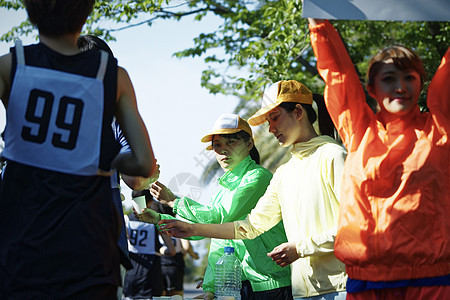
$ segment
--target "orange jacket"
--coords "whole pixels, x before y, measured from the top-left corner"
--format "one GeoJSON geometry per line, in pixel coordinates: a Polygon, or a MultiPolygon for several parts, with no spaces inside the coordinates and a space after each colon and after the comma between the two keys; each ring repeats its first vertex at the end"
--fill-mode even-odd
{"type": "Polygon", "coordinates": [[[325,97],[327,107],[348,151],[342,184],[339,221],[335,249],[336,257],[346,264],[349,278],[372,281],[387,281],[440,276],[450,274],[450,86],[450,47],[446,53],[428,89],[427,101],[431,113],[420,113],[418,108],[405,118],[396,120],[384,126],[366,103],[363,88],[352,63],[338,34],[331,24],[327,21],[314,27],[310,26],[312,43],[317,59],[318,70],[326,82],[325,97]]]}

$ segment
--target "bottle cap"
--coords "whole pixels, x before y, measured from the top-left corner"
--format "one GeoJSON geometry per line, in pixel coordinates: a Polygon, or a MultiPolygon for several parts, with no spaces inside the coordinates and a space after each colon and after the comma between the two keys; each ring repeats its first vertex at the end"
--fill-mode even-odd
{"type": "Polygon", "coordinates": [[[228,253],[229,254],[234,253],[234,247],[227,246],[225,247],[224,248],[224,253],[228,253]]]}

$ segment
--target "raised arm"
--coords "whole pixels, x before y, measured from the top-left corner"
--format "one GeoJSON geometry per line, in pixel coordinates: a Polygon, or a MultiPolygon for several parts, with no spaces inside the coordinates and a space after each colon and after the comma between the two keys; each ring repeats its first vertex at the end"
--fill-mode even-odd
{"type": "Polygon", "coordinates": [[[427,98],[427,105],[432,113],[442,116],[440,118],[446,119],[450,119],[450,89],[448,86],[448,81],[450,77],[450,47],[449,47],[441,61],[441,63],[430,84],[428,89],[427,98]]]}
{"type": "Polygon", "coordinates": [[[357,130],[366,128],[375,117],[373,112],[366,102],[366,96],[358,75],[354,66],[338,33],[328,20],[309,19],[310,23],[309,27],[311,43],[317,60],[317,68],[326,85],[324,96],[326,105],[332,119],[347,149],[351,147],[357,148],[362,137],[353,135],[357,130]]]}

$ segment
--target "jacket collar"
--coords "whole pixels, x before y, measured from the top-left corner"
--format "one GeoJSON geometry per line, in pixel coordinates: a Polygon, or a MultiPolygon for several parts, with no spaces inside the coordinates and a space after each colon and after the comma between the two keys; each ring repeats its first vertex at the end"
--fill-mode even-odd
{"type": "Polygon", "coordinates": [[[233,170],[228,171],[218,179],[219,184],[228,189],[232,190],[239,186],[241,180],[242,180],[243,176],[247,171],[250,165],[255,164],[255,162],[251,158],[249,154],[248,156],[241,161],[233,170]]]}
{"type": "MultiPolygon", "coordinates": [[[[405,130],[411,126],[416,124],[416,119],[421,117],[420,107],[419,109],[418,105],[413,111],[405,116],[397,118],[392,121],[387,123],[385,127],[386,131],[394,135],[396,135],[400,134],[405,130]]],[[[379,115],[377,115],[378,122],[379,121],[379,115]]]]}
{"type": "Polygon", "coordinates": [[[313,138],[306,142],[301,142],[293,145],[291,152],[294,156],[301,159],[305,157],[310,155],[316,151],[316,149],[323,145],[327,143],[333,143],[337,144],[337,143],[334,139],[330,137],[325,135],[321,135],[313,138]]]}

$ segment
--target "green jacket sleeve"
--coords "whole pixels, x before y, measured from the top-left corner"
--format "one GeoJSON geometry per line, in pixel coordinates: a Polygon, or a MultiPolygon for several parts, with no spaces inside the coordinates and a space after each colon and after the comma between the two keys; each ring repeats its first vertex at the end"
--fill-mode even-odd
{"type": "Polygon", "coordinates": [[[211,204],[207,205],[203,205],[186,197],[181,198],[176,201],[174,210],[176,214],[194,223],[222,223],[245,219],[245,218],[255,206],[259,199],[264,193],[270,181],[272,174],[268,171],[264,169],[255,169],[246,173],[236,188],[230,192],[228,188],[222,186],[216,194],[211,204]]]}

